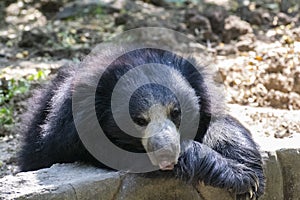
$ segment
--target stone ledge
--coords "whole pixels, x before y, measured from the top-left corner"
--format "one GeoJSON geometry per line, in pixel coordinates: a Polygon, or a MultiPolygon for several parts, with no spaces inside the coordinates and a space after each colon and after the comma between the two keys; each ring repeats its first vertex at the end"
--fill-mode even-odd
{"type": "MultiPolygon", "coordinates": [[[[9,175],[0,179],[0,199],[29,199],[33,200],[48,199],[88,199],[121,200],[146,200],[159,199],[168,200],[181,199],[210,200],[221,199],[228,200],[233,199],[232,195],[226,191],[217,188],[201,185],[196,189],[179,181],[172,178],[152,178],[130,174],[108,171],[81,164],[56,164],[49,168],[31,172],[23,172],[13,176],[9,175]]],[[[273,199],[283,200],[281,199],[299,200],[300,194],[300,148],[296,149],[280,149],[276,151],[268,152],[264,153],[267,182],[266,194],[260,199],[266,200],[273,199]]]]}
{"type": "Polygon", "coordinates": [[[81,164],[56,164],[49,168],[31,172],[23,172],[13,176],[10,175],[0,179],[0,199],[30,199],[34,200],[49,199],[101,199],[105,200],[116,199],[120,200],[122,199],[139,200],[143,199],[147,200],[158,199],[170,200],[177,199],[190,199],[201,200],[201,199],[197,191],[190,186],[172,178],[154,178],[144,177],[133,174],[128,174],[117,172],[112,172],[81,164]]]}
{"type": "Polygon", "coordinates": [[[121,175],[117,172],[110,172],[89,166],[77,164],[56,164],[49,168],[31,172],[22,172],[14,176],[10,175],[0,179],[0,199],[74,199],[92,199],[93,197],[100,196],[104,199],[112,199],[118,190],[121,182],[121,175]]]}

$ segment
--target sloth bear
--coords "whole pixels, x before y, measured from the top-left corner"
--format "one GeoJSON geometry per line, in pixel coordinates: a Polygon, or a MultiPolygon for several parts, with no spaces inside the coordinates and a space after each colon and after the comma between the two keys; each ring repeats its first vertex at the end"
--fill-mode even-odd
{"type": "Polygon", "coordinates": [[[119,149],[137,155],[145,153],[149,162],[145,162],[147,166],[155,166],[160,173],[173,173],[175,177],[179,178],[189,183],[197,184],[201,181],[208,185],[223,188],[235,193],[238,198],[244,198],[257,199],[264,192],[264,179],[261,155],[248,130],[236,119],[226,113],[223,103],[219,86],[215,85],[204,67],[200,66],[195,60],[165,50],[147,47],[121,53],[115,60],[110,60],[114,52],[107,50],[107,55],[101,56],[95,54],[88,57],[77,66],[62,67],[55,78],[43,88],[35,92],[29,104],[28,112],[25,114],[22,127],[23,142],[18,156],[20,171],[29,171],[49,167],[55,163],[66,163],[80,161],[95,164],[99,167],[136,172],[140,164],[137,157],[133,162],[125,156],[113,154],[114,149],[110,149],[100,140],[95,139],[100,129],[107,139],[119,149]],[[95,155],[94,147],[105,156],[103,160],[95,155]],[[110,165],[106,158],[117,161],[122,166],[110,165]],[[92,145],[86,145],[89,141],[92,145]]]}

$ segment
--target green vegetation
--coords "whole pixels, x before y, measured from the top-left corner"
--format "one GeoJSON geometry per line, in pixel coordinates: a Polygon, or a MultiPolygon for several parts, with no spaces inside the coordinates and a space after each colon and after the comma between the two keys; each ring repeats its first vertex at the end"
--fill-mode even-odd
{"type": "Polygon", "coordinates": [[[25,78],[18,80],[12,79],[0,82],[0,106],[4,105],[5,103],[9,103],[10,100],[17,95],[26,93],[29,89],[30,85],[30,80],[24,79],[25,78]]]}
{"type": "Polygon", "coordinates": [[[28,92],[30,88],[33,83],[38,81],[45,80],[47,75],[47,71],[39,70],[35,72],[37,73],[30,74],[25,77],[22,77],[18,79],[9,77],[6,77],[4,73],[0,73],[0,127],[4,128],[5,129],[9,129],[14,125],[15,121],[14,113],[15,113],[17,108],[16,104],[14,100],[15,98],[20,97],[28,92]]]}

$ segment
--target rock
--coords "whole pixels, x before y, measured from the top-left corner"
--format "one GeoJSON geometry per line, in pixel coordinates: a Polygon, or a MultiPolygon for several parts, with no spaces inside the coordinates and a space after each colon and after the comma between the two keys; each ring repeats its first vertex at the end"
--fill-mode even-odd
{"type": "Polygon", "coordinates": [[[119,191],[115,197],[115,199],[120,200],[139,200],[144,199],[142,200],[162,199],[166,200],[181,199],[187,199],[200,200],[202,199],[198,193],[191,185],[183,184],[181,181],[168,178],[160,178],[158,177],[154,178],[150,178],[144,177],[137,175],[128,175],[123,179],[122,184],[119,191]]]}
{"type": "Polygon", "coordinates": [[[277,157],[276,152],[272,151],[268,152],[264,152],[263,157],[265,163],[264,164],[264,172],[266,177],[266,186],[264,195],[260,198],[263,200],[268,200],[272,199],[273,200],[280,200],[284,199],[283,192],[283,181],[282,174],[280,166],[280,164],[277,157]]]}
{"type": "Polygon", "coordinates": [[[246,40],[242,40],[244,41],[239,41],[236,45],[237,49],[242,52],[245,52],[254,50],[254,45],[252,41],[246,40]]]}
{"type": "Polygon", "coordinates": [[[82,1],[78,0],[65,4],[65,6],[61,8],[59,12],[56,14],[55,18],[58,19],[65,19],[76,16],[83,13],[89,12],[98,7],[100,7],[102,11],[108,14],[119,12],[123,9],[127,10],[131,7],[132,3],[132,2],[127,0],[119,1],[108,0],[102,1],[88,0],[82,1]]]}
{"type": "MultiPolygon", "coordinates": [[[[28,172],[19,173],[15,176],[9,175],[0,179],[0,199],[26,199],[30,200],[57,199],[101,199],[130,200],[138,200],[142,199],[146,200],[159,199],[169,200],[178,199],[187,199],[204,200],[195,188],[169,176],[163,176],[164,172],[159,176],[129,174],[101,169],[90,166],[76,163],[78,164],[56,164],[49,168],[28,172]]],[[[231,197],[230,193],[221,189],[200,185],[202,191],[207,195],[213,196],[217,199],[224,199],[224,197],[231,197]]],[[[233,198],[226,198],[230,200],[233,198]]]]}
{"type": "Polygon", "coordinates": [[[251,10],[250,11],[249,6],[243,6],[239,8],[238,9],[239,12],[238,12],[241,19],[246,21],[250,23],[250,24],[257,25],[270,25],[272,21],[272,16],[271,16],[269,11],[261,8],[253,10],[251,10]]]}
{"type": "Polygon", "coordinates": [[[294,1],[285,0],[281,0],[279,5],[280,7],[280,11],[286,13],[288,13],[288,9],[292,7],[292,2],[294,1]]]}
{"type": "Polygon", "coordinates": [[[274,137],[277,138],[282,138],[290,136],[292,134],[287,130],[279,130],[275,132],[274,137]]]}
{"type": "Polygon", "coordinates": [[[273,60],[268,66],[265,71],[268,73],[282,73],[282,72],[285,67],[284,63],[282,63],[282,60],[278,60],[275,58],[273,59],[271,60],[273,60]]]}
{"type": "Polygon", "coordinates": [[[118,15],[115,19],[115,24],[116,26],[121,25],[123,25],[127,23],[127,21],[131,21],[132,20],[131,16],[126,13],[118,15]]]}
{"type": "Polygon", "coordinates": [[[293,87],[292,91],[296,92],[300,94],[300,71],[298,71],[294,73],[294,78],[293,76],[294,80],[293,87]]]}
{"type": "Polygon", "coordinates": [[[289,95],[286,93],[281,92],[276,90],[271,89],[267,95],[266,95],[265,99],[268,101],[269,105],[270,106],[276,108],[280,108],[287,109],[289,104],[289,95]]]}
{"type": "Polygon", "coordinates": [[[215,42],[215,43],[220,41],[220,38],[215,33],[207,31],[204,31],[202,36],[205,41],[208,40],[211,42],[215,42]]]}
{"type": "Polygon", "coordinates": [[[276,151],[278,158],[279,161],[281,166],[283,178],[283,187],[284,199],[299,199],[300,195],[300,181],[299,183],[300,177],[300,149],[282,149],[276,151]]]}
{"type": "Polygon", "coordinates": [[[198,29],[200,31],[212,32],[210,21],[205,17],[202,15],[198,14],[186,19],[186,23],[188,28],[193,31],[196,29],[198,29]]]}
{"type": "Polygon", "coordinates": [[[48,20],[50,20],[55,16],[57,12],[59,12],[60,7],[64,6],[62,1],[57,1],[51,0],[49,1],[41,1],[39,10],[45,15],[48,20]]]}
{"type": "Polygon", "coordinates": [[[210,186],[206,186],[202,183],[200,183],[198,187],[198,190],[201,195],[203,198],[203,200],[220,200],[218,199],[227,200],[231,200],[235,199],[235,195],[232,194],[228,192],[226,194],[222,189],[218,188],[215,188],[210,186]],[[221,194],[223,195],[220,195],[221,194]]]}
{"type": "MultiPolygon", "coordinates": [[[[295,35],[295,40],[300,41],[300,26],[298,27],[293,29],[293,32],[292,30],[294,37],[295,35]]],[[[300,21],[300,16],[299,18],[299,23],[300,21]]]]}
{"type": "Polygon", "coordinates": [[[97,199],[101,193],[101,199],[113,199],[115,193],[117,192],[121,182],[121,174],[118,172],[111,172],[84,165],[76,164],[57,164],[49,168],[30,172],[20,173],[15,176],[10,175],[0,179],[0,199],[74,199],[97,199]]]}
{"type": "Polygon", "coordinates": [[[186,17],[185,21],[186,19],[187,28],[191,30],[191,32],[197,36],[197,41],[206,40],[204,41],[208,40],[212,42],[217,42],[219,41],[219,37],[213,32],[212,31],[211,24],[209,20],[205,16],[198,14],[196,13],[198,12],[187,12],[185,15],[186,17]]]}
{"type": "MultiPolygon", "coordinates": [[[[234,199],[230,193],[221,189],[206,186],[201,183],[195,188],[171,177],[171,173],[165,172],[145,174],[130,174],[99,169],[94,167],[77,163],[71,164],[56,164],[51,167],[36,171],[19,173],[14,176],[10,175],[0,178],[0,199],[34,199],[38,200],[49,199],[95,199],[136,200],[143,199],[147,200],[158,199],[171,200],[175,199],[216,200],[220,199],[229,200],[234,199]]],[[[300,136],[299,128],[294,129],[298,132],[290,137],[279,139],[263,136],[268,128],[275,130],[278,124],[284,128],[291,128],[299,125],[300,112],[296,110],[291,111],[235,105],[229,104],[229,114],[248,124],[248,128],[252,132],[255,142],[260,146],[263,153],[265,176],[266,174],[266,188],[265,193],[259,200],[279,200],[286,199],[297,200],[300,194],[300,172],[299,168],[300,164],[300,136]]],[[[5,153],[5,149],[0,143],[0,160],[4,160],[9,159],[10,155],[5,153]]],[[[18,141],[11,140],[10,148],[15,147],[18,141]]],[[[1,140],[6,146],[9,142],[1,140]]]]}
{"type": "Polygon", "coordinates": [[[7,7],[5,7],[3,2],[1,2],[0,5],[0,28],[3,28],[5,24],[5,13],[6,15],[5,8],[7,7]]]}
{"type": "Polygon", "coordinates": [[[262,21],[263,21],[263,25],[270,25],[272,21],[273,16],[267,11],[263,11],[265,12],[261,13],[262,21]]]}
{"type": "Polygon", "coordinates": [[[43,45],[48,41],[52,39],[51,37],[51,33],[47,33],[46,31],[39,29],[41,28],[36,28],[29,31],[24,31],[22,34],[21,39],[18,44],[20,48],[21,47],[29,48],[34,47],[39,47],[43,45]]]}
{"type": "Polygon", "coordinates": [[[223,34],[223,40],[225,43],[229,43],[231,40],[235,40],[238,39],[239,36],[249,33],[253,32],[253,31],[249,23],[240,19],[239,17],[231,15],[225,19],[225,24],[223,34]]]}
{"type": "Polygon", "coordinates": [[[196,15],[200,13],[200,11],[199,10],[194,8],[189,8],[189,6],[186,10],[185,8],[184,15],[184,19],[187,20],[196,15]]]}
{"type": "Polygon", "coordinates": [[[166,7],[171,6],[168,1],[164,0],[148,0],[150,1],[146,1],[156,6],[162,7],[166,7]]]}
{"type": "Polygon", "coordinates": [[[293,109],[300,109],[300,95],[299,93],[291,92],[289,96],[290,100],[290,108],[293,109]]]}
{"type": "Polygon", "coordinates": [[[286,14],[281,12],[282,13],[278,13],[277,15],[278,19],[277,25],[286,25],[291,23],[292,22],[292,18],[286,14]]]}
{"type": "Polygon", "coordinates": [[[277,90],[282,92],[287,93],[290,91],[291,91],[291,83],[292,81],[287,77],[283,75],[278,73],[278,74],[273,73],[271,74],[266,76],[265,79],[264,86],[269,90],[273,90],[271,89],[277,90]]]}
{"type": "Polygon", "coordinates": [[[237,53],[237,49],[235,45],[229,44],[223,44],[225,45],[220,45],[216,47],[217,54],[219,55],[226,56],[230,55],[235,54],[237,53]]]}
{"type": "Polygon", "coordinates": [[[228,16],[228,13],[224,7],[216,5],[211,5],[206,9],[205,9],[204,13],[203,13],[205,17],[206,17],[209,19],[212,29],[213,32],[218,34],[222,34],[224,28],[225,20],[228,16]]]}
{"type": "MultiPolygon", "coordinates": [[[[163,27],[175,30],[180,30],[184,21],[184,10],[175,9],[173,10],[167,9],[163,7],[158,7],[151,4],[146,3],[142,1],[132,1],[128,0],[128,6],[127,4],[128,9],[126,9],[131,18],[126,23],[124,27],[124,30],[128,30],[136,28],[145,27],[163,27]]],[[[182,30],[186,32],[186,29],[182,30]]]]}
{"type": "MultiPolygon", "coordinates": [[[[0,199],[26,199],[30,200],[59,199],[104,199],[127,200],[138,200],[142,199],[146,200],[159,199],[169,200],[178,199],[211,200],[215,199],[234,200],[234,195],[219,188],[214,188],[201,183],[195,188],[169,176],[168,172],[162,172],[139,175],[105,170],[86,165],[76,163],[74,164],[56,164],[51,167],[35,171],[18,173],[14,176],[10,175],[4,177],[0,179],[0,199]]],[[[271,144],[273,150],[268,150],[264,154],[264,166],[265,174],[267,178],[265,194],[259,199],[266,200],[297,199],[300,195],[300,173],[299,169],[300,163],[300,148],[296,148],[275,150],[276,148],[292,146],[289,144],[279,144],[282,140],[276,139],[277,144],[271,144]]],[[[260,145],[271,139],[265,138],[266,141],[259,141],[260,145]]],[[[264,150],[267,147],[262,146],[264,150]]]]}

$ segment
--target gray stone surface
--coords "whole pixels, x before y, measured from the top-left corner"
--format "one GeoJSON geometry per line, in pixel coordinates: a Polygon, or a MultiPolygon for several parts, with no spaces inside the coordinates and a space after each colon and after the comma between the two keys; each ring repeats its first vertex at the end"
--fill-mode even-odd
{"type": "MultiPolygon", "coordinates": [[[[0,199],[29,199],[33,200],[54,199],[81,199],[138,200],[149,200],[156,199],[171,200],[175,199],[200,200],[229,200],[234,199],[230,193],[226,191],[201,184],[196,189],[177,180],[164,178],[159,176],[155,178],[133,174],[128,174],[117,172],[108,171],[86,165],[76,163],[74,164],[56,164],[49,168],[31,172],[19,173],[13,176],[9,175],[0,179],[0,199]]],[[[294,134],[293,137],[286,137],[282,139],[277,139],[270,137],[261,137],[257,134],[254,134],[254,139],[260,146],[263,153],[266,179],[266,190],[264,195],[260,200],[300,200],[300,134],[294,134]]],[[[264,132],[252,128],[251,132],[264,132]]]]}
{"type": "Polygon", "coordinates": [[[204,184],[200,183],[198,189],[199,192],[203,200],[232,200],[234,199],[234,195],[219,188],[215,188],[210,186],[205,186],[204,184]]]}
{"type": "Polygon", "coordinates": [[[224,197],[230,197],[229,193],[220,189],[210,187],[203,196],[197,191],[206,191],[206,186],[202,185],[197,189],[180,181],[173,178],[161,177],[157,176],[153,177],[142,176],[134,174],[128,174],[117,172],[113,172],[100,169],[90,166],[79,164],[56,164],[49,168],[36,171],[19,173],[14,176],[10,175],[0,179],[0,199],[28,199],[33,200],[54,199],[83,200],[87,199],[139,200],[150,200],[155,199],[160,200],[179,200],[183,199],[200,200],[208,199],[205,197],[212,197],[209,193],[214,192],[213,197],[219,196],[224,197]]]}
{"type": "Polygon", "coordinates": [[[283,183],[283,187],[284,199],[290,200],[299,200],[300,198],[300,149],[279,149],[281,150],[277,150],[277,154],[281,167],[282,171],[283,183]]]}
{"type": "MultiPolygon", "coordinates": [[[[20,173],[14,176],[10,175],[0,179],[0,199],[31,199],[35,200],[46,199],[94,199],[135,200],[149,200],[156,199],[171,200],[175,199],[216,200],[220,199],[225,200],[229,200],[233,199],[231,194],[220,189],[207,186],[201,185],[196,189],[177,180],[173,179],[167,179],[160,177],[156,178],[144,177],[133,174],[127,174],[108,171],[81,164],[57,164],[49,168],[32,172],[20,173]]],[[[266,179],[266,190],[262,200],[300,200],[300,146],[298,141],[293,138],[277,139],[272,142],[271,138],[256,138],[256,141],[264,150],[263,156],[266,179]],[[281,146],[285,149],[276,149],[281,146]]]]}
{"type": "Polygon", "coordinates": [[[261,200],[282,200],[284,199],[283,192],[283,180],[280,165],[279,161],[278,163],[278,158],[275,151],[271,152],[266,152],[263,154],[265,165],[264,163],[264,168],[265,176],[267,177],[266,182],[266,183],[265,193],[261,200]]]}
{"type": "Polygon", "coordinates": [[[34,200],[47,199],[112,199],[119,189],[121,178],[120,172],[110,172],[89,166],[77,164],[56,164],[49,168],[31,172],[26,172],[20,173],[14,176],[10,175],[0,179],[0,199],[32,199],[34,200]]]}
{"type": "Polygon", "coordinates": [[[115,199],[120,200],[178,200],[185,199],[198,200],[202,200],[198,193],[197,190],[192,187],[177,180],[168,178],[151,178],[143,177],[135,175],[127,175],[124,179],[120,190],[115,199]]]}
{"type": "MultiPolygon", "coordinates": [[[[82,199],[141,200],[150,200],[154,199],[171,200],[177,199],[206,200],[229,200],[234,199],[232,195],[226,191],[201,184],[197,188],[187,185],[180,181],[172,178],[165,178],[158,176],[152,177],[108,171],[86,165],[76,163],[74,164],[56,164],[49,168],[36,171],[19,173],[15,176],[9,175],[0,179],[0,199],[29,199],[33,200],[48,199],[82,199]]],[[[265,173],[267,178],[265,195],[260,199],[265,200],[280,200],[284,199],[291,200],[300,200],[300,148],[294,149],[282,149],[275,151],[266,151],[264,154],[265,166],[265,173]]]]}

